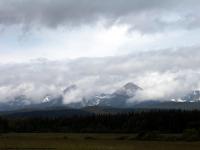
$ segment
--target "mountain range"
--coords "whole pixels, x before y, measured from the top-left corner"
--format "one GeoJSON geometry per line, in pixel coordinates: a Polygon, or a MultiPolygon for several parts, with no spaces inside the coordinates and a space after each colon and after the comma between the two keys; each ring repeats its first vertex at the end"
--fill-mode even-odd
{"type": "Polygon", "coordinates": [[[51,108],[79,109],[88,108],[96,109],[98,113],[97,109],[101,108],[118,109],[174,109],[200,109],[200,91],[196,90],[189,93],[178,99],[172,99],[164,101],[158,100],[146,100],[141,102],[137,101],[134,102],[134,101],[130,103],[128,100],[134,97],[138,91],[140,91],[145,90],[132,82],[128,82],[130,83],[127,83],[123,86],[115,90],[111,93],[103,93],[87,98],[87,99],[83,97],[82,101],[78,102],[73,102],[66,104],[65,105],[63,101],[64,99],[63,95],[69,93],[67,92],[71,92],[73,93],[77,88],[78,90],[78,86],[74,85],[71,85],[64,89],[60,95],[54,96],[47,95],[38,103],[34,103],[24,95],[20,95],[9,101],[0,103],[0,111],[5,112],[5,111],[28,110],[45,110],[51,108]]]}

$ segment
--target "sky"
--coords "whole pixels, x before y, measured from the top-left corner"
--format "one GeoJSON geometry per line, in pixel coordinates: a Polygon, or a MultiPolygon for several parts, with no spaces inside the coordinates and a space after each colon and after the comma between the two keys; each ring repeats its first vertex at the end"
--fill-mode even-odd
{"type": "MultiPolygon", "coordinates": [[[[1,77],[0,82],[0,100],[9,100],[17,96],[22,94],[33,99],[41,100],[46,95],[55,95],[71,84],[77,84],[81,89],[72,96],[70,96],[72,100],[79,100],[84,96],[89,96],[101,92],[112,92],[112,89],[117,88],[130,81],[136,83],[145,90],[137,95],[137,99],[166,99],[179,96],[191,90],[200,88],[199,78],[200,68],[198,65],[200,54],[199,50],[200,46],[199,42],[200,36],[200,16],[199,12],[200,4],[199,0],[126,0],[18,0],[0,0],[0,72],[1,77]],[[95,90],[91,90],[90,86],[97,86],[95,90]],[[10,91],[9,94],[4,91],[10,91]]],[[[66,95],[66,102],[72,101],[66,95]]]]}
{"type": "Polygon", "coordinates": [[[200,23],[200,16],[198,12],[200,5],[199,0],[184,0],[180,2],[179,0],[152,0],[150,1],[142,0],[60,0],[0,0],[0,58],[1,62],[26,62],[33,59],[44,58],[52,60],[66,59],[69,58],[92,57],[118,56],[143,51],[156,50],[160,50],[168,48],[173,49],[186,47],[199,46],[199,41],[200,31],[199,27],[200,23]]]}

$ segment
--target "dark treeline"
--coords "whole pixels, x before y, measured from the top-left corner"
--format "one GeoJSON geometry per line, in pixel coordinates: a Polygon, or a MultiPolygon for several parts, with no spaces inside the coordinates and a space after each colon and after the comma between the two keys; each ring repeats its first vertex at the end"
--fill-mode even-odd
{"type": "Polygon", "coordinates": [[[70,132],[85,133],[83,132],[92,133],[139,133],[144,132],[155,131],[161,133],[182,133],[186,130],[190,129],[194,129],[198,131],[200,128],[200,111],[190,111],[168,110],[163,111],[159,110],[155,110],[153,111],[135,112],[120,114],[110,115],[112,114],[104,114],[85,116],[62,117],[56,118],[12,118],[0,117],[0,132],[70,132]]]}

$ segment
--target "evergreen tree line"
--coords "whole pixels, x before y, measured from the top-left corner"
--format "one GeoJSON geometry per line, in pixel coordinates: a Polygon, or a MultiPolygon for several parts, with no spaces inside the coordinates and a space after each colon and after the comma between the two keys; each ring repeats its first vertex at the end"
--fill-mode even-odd
{"type": "Polygon", "coordinates": [[[58,132],[81,133],[135,133],[150,132],[155,131],[161,133],[182,133],[186,130],[191,129],[195,129],[197,132],[200,128],[200,111],[192,111],[170,110],[153,110],[151,111],[135,112],[119,114],[103,114],[83,116],[77,116],[79,115],[69,117],[41,118],[38,117],[36,118],[31,117],[27,118],[26,117],[22,118],[16,118],[0,117],[0,133],[13,132],[58,132]]]}

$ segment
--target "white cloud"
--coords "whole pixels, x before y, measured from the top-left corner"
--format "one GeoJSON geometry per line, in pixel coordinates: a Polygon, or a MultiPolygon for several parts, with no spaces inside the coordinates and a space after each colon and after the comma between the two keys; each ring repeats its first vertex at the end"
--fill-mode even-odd
{"type": "Polygon", "coordinates": [[[200,88],[200,70],[199,66],[200,60],[199,61],[200,52],[198,47],[190,47],[176,50],[151,51],[125,56],[98,58],[86,58],[64,61],[58,61],[38,60],[27,63],[1,64],[0,67],[1,76],[0,81],[0,93],[1,101],[8,100],[16,96],[25,95],[35,101],[39,101],[47,95],[55,96],[61,94],[63,89],[73,84],[76,84],[78,88],[75,92],[65,96],[65,103],[68,103],[72,101],[80,101],[82,97],[89,97],[96,94],[103,93],[112,93],[112,92],[126,83],[132,81],[144,89],[136,95],[137,100],[152,99],[159,99],[164,100],[171,98],[178,97],[191,90],[198,89],[200,88]]]}

